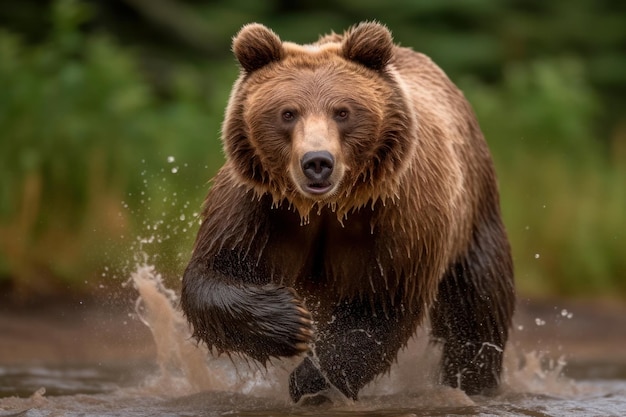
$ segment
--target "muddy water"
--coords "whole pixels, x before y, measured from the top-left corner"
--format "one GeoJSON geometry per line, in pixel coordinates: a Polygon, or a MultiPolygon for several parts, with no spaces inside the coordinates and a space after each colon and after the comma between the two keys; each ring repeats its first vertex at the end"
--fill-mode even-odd
{"type": "Polygon", "coordinates": [[[587,305],[549,302],[520,306],[512,342],[508,348],[502,394],[491,398],[466,396],[462,391],[436,385],[437,354],[422,333],[404,350],[389,375],[383,376],[366,388],[357,403],[338,398],[333,405],[312,407],[292,405],[288,399],[286,380],[296,361],[277,361],[266,369],[239,358],[214,357],[190,340],[188,328],[178,309],[175,292],[165,287],[156,271],[151,266],[141,266],[132,275],[132,284],[140,295],[135,306],[127,311],[94,308],[79,302],[71,309],[58,309],[46,314],[5,314],[0,320],[0,416],[150,416],[154,415],[199,416],[445,416],[626,416],[626,308],[617,304],[587,305]]]}

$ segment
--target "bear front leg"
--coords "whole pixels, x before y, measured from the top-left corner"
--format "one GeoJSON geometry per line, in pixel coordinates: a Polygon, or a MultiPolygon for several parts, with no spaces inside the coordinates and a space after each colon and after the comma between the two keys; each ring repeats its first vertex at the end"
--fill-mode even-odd
{"type": "Polygon", "coordinates": [[[347,397],[356,400],[360,390],[376,376],[388,370],[397,355],[398,350],[405,345],[414,331],[419,318],[416,312],[412,314],[396,311],[390,306],[387,312],[379,305],[373,305],[367,300],[341,301],[336,307],[329,323],[318,323],[318,338],[315,343],[315,349],[318,365],[310,358],[305,359],[290,376],[290,395],[294,402],[298,402],[304,395],[313,395],[328,388],[330,383],[347,397]]]}
{"type": "Polygon", "coordinates": [[[193,260],[184,273],[181,298],[181,306],[187,318],[193,327],[194,336],[219,352],[235,352],[242,353],[264,364],[271,357],[287,357],[297,355],[306,351],[313,335],[312,320],[310,314],[294,289],[269,283],[262,285],[251,284],[206,266],[202,262],[193,260]]]}
{"type": "Polygon", "coordinates": [[[437,301],[430,312],[433,338],[442,344],[443,352],[441,368],[442,382],[450,386],[462,389],[469,395],[493,393],[499,386],[503,355],[514,308],[514,291],[512,263],[504,231],[496,229],[488,240],[478,232],[475,236],[475,242],[464,258],[455,264],[450,266],[439,286],[437,301]]]}

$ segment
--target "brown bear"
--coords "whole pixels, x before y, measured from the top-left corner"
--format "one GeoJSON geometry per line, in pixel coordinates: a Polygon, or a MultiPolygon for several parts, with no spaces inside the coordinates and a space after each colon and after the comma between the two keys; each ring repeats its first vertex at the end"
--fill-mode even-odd
{"type": "Polygon", "coordinates": [[[239,353],[264,363],[273,358],[306,354],[289,379],[291,399],[322,398],[324,391],[334,386],[352,400],[376,376],[388,370],[419,325],[429,316],[433,340],[442,346],[441,382],[473,394],[492,392],[498,387],[504,349],[514,308],[514,286],[510,249],[500,213],[498,190],[491,157],[473,111],[463,95],[427,56],[394,44],[389,30],[381,24],[365,21],[342,34],[329,34],[310,46],[281,41],[275,33],[261,24],[246,24],[233,40],[233,51],[240,65],[240,75],[233,87],[221,131],[227,161],[215,177],[206,200],[194,250],[183,279],[181,305],[196,337],[218,352],[239,353]]]}

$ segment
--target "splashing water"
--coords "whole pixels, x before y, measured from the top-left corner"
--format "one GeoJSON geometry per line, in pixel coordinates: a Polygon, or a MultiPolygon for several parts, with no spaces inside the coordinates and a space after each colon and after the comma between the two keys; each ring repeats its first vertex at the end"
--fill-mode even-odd
{"type": "MultiPolygon", "coordinates": [[[[0,416],[17,415],[96,415],[100,416],[199,415],[207,416],[230,415],[280,416],[293,415],[417,416],[438,415],[511,416],[524,415],[547,416],[626,415],[626,382],[611,383],[607,386],[598,383],[576,382],[563,376],[565,361],[561,358],[555,360],[538,351],[522,352],[510,345],[505,356],[502,393],[492,398],[470,397],[460,390],[438,385],[436,381],[440,352],[428,343],[428,329],[423,329],[399,355],[398,360],[389,373],[378,378],[361,392],[359,401],[314,408],[292,405],[288,396],[288,376],[300,359],[275,361],[266,368],[238,356],[216,356],[192,338],[190,329],[178,306],[178,297],[175,291],[165,285],[162,277],[143,254],[143,260],[130,275],[129,283],[139,294],[135,307],[137,317],[150,329],[156,349],[156,369],[133,386],[104,391],[100,393],[57,396],[47,395],[45,387],[37,390],[28,398],[11,397],[0,400],[0,416]]],[[[557,314],[562,318],[572,318],[572,312],[560,309],[557,314]]]]}
{"type": "MultiPolygon", "coordinates": [[[[228,392],[278,401],[285,406],[291,406],[288,394],[288,376],[299,362],[300,358],[276,360],[266,368],[238,356],[226,357],[217,357],[209,352],[203,344],[196,343],[178,305],[178,299],[176,293],[164,285],[161,276],[152,265],[142,264],[131,275],[131,282],[139,294],[136,304],[136,311],[142,322],[151,330],[156,346],[159,371],[144,382],[142,392],[155,395],[177,396],[208,392],[228,392]]],[[[398,357],[399,365],[392,372],[379,378],[362,391],[360,401],[356,403],[346,402],[337,405],[337,410],[365,410],[374,406],[380,407],[382,398],[386,399],[385,406],[401,407],[412,403],[415,407],[460,406],[475,406],[474,402],[461,390],[440,386],[434,383],[440,353],[427,343],[426,334],[416,337],[398,357]],[[423,372],[414,372],[419,368],[423,372]]]]}
{"type": "MultiPolygon", "coordinates": [[[[210,391],[223,391],[260,397],[272,397],[289,404],[287,385],[289,372],[298,364],[299,359],[276,361],[265,369],[240,357],[217,357],[209,352],[203,344],[196,343],[192,337],[189,327],[179,308],[176,293],[164,285],[161,276],[152,265],[142,264],[131,275],[132,283],[139,293],[136,305],[137,313],[144,324],[150,328],[157,348],[158,374],[147,379],[144,388],[155,393],[177,396],[210,391]]],[[[438,406],[457,407],[477,406],[476,402],[460,390],[438,385],[436,382],[440,351],[428,343],[427,330],[423,329],[399,355],[397,363],[389,373],[377,379],[362,391],[360,402],[352,406],[358,408],[371,406],[369,399],[387,398],[388,404],[407,404],[408,399],[417,406],[434,407],[438,406]]],[[[574,395],[578,394],[575,382],[563,376],[564,359],[552,360],[537,351],[520,353],[511,347],[507,349],[502,380],[507,393],[574,395]]]]}
{"type": "Polygon", "coordinates": [[[136,312],[143,323],[149,328],[156,343],[156,361],[159,368],[158,374],[145,385],[154,389],[158,392],[166,392],[181,395],[185,393],[214,388],[219,386],[219,381],[225,380],[217,372],[213,373],[208,372],[205,360],[206,355],[201,348],[190,343],[188,331],[184,319],[173,307],[177,301],[175,292],[165,287],[160,274],[156,273],[154,267],[150,265],[143,265],[138,267],[136,271],[131,274],[131,282],[140,295],[136,302],[136,312]]]}
{"type": "MultiPolygon", "coordinates": [[[[157,348],[158,374],[146,380],[144,390],[176,397],[197,393],[205,398],[203,404],[210,407],[210,400],[206,399],[207,392],[227,392],[233,395],[245,395],[246,400],[240,400],[242,408],[261,409],[260,415],[267,415],[262,411],[269,405],[281,409],[278,414],[286,414],[291,408],[287,387],[288,375],[300,359],[276,361],[266,369],[238,357],[216,357],[192,339],[189,327],[179,308],[176,293],[164,285],[161,277],[151,265],[143,264],[131,276],[134,287],[138,290],[137,311],[143,322],[151,329],[157,348]]],[[[531,396],[546,396],[559,399],[575,398],[572,410],[581,409],[577,396],[606,396],[599,387],[577,383],[562,374],[566,363],[563,357],[551,359],[541,351],[520,352],[513,346],[508,346],[503,371],[503,393],[494,398],[468,397],[463,391],[436,384],[440,352],[428,342],[428,329],[423,329],[399,355],[397,363],[388,374],[378,378],[364,389],[359,402],[337,404],[333,409],[336,413],[362,413],[385,410],[412,410],[412,415],[417,410],[452,409],[461,414],[479,414],[484,407],[496,407],[496,414],[507,415],[510,400],[519,401],[530,410],[538,406],[531,401],[530,405],[519,399],[531,396]]],[[[560,404],[561,415],[578,415],[560,404]]],[[[572,312],[561,310],[560,315],[566,318],[572,318],[572,312]]],[[[542,404],[538,408],[543,409],[550,405],[542,404]]],[[[511,415],[519,414],[517,408],[511,415]]],[[[546,324],[542,318],[542,327],[546,324]]]]}
{"type": "Polygon", "coordinates": [[[151,330],[156,346],[159,372],[146,380],[145,389],[161,395],[186,395],[206,391],[226,391],[244,394],[261,395],[282,387],[278,377],[286,379],[289,371],[297,364],[286,361],[278,366],[270,366],[266,369],[237,356],[228,357],[224,356],[218,357],[209,352],[203,344],[199,344],[193,339],[188,325],[178,306],[178,298],[175,292],[164,285],[162,277],[152,265],[142,264],[131,275],[131,282],[139,294],[136,304],[136,311],[142,322],[151,330]]]}

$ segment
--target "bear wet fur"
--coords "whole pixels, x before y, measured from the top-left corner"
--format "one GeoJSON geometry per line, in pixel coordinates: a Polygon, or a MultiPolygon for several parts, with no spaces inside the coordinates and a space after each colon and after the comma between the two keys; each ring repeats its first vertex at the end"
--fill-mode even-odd
{"type": "Polygon", "coordinates": [[[181,305],[196,337],[218,352],[240,353],[266,364],[269,359],[306,354],[289,379],[292,400],[324,391],[332,384],[349,398],[356,399],[361,388],[388,369],[426,316],[430,317],[433,340],[442,345],[441,382],[473,394],[490,393],[497,388],[515,299],[510,249],[500,214],[498,190],[490,154],[473,112],[465,97],[427,56],[395,45],[388,29],[380,24],[366,21],[341,34],[329,34],[310,46],[284,42],[273,32],[260,24],[245,25],[233,40],[233,50],[242,71],[232,90],[221,130],[226,162],[216,175],[206,200],[193,253],[183,278],[181,305]]]}

